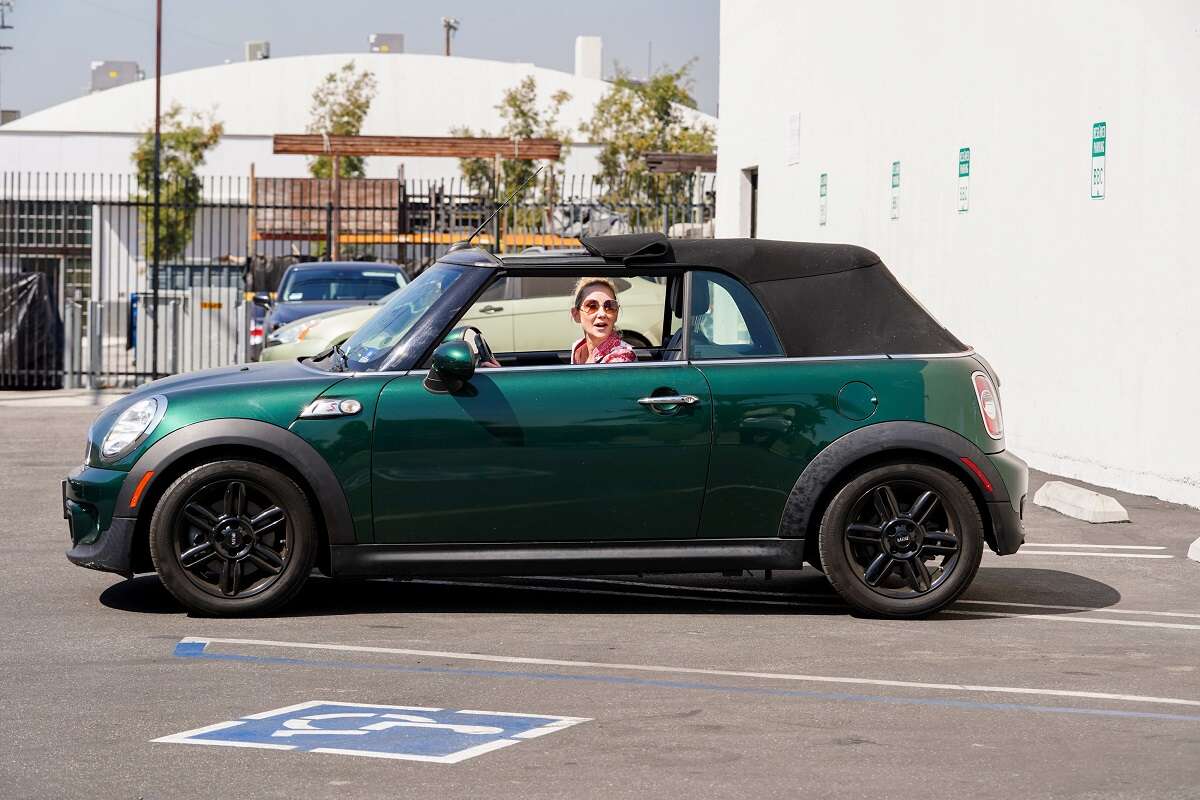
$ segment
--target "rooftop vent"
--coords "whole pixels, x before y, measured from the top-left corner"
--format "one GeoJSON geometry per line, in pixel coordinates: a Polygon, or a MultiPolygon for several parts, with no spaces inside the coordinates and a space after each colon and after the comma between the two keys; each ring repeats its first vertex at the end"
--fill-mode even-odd
{"type": "Polygon", "coordinates": [[[369,51],[373,53],[404,53],[404,34],[398,33],[374,33],[369,35],[369,51]]]}
{"type": "Polygon", "coordinates": [[[135,61],[96,61],[91,63],[91,76],[90,91],[95,92],[105,90],[144,79],[145,75],[135,61]]]}
{"type": "Polygon", "coordinates": [[[250,61],[265,60],[270,58],[270,45],[269,41],[251,41],[245,43],[245,60],[250,61]]]}

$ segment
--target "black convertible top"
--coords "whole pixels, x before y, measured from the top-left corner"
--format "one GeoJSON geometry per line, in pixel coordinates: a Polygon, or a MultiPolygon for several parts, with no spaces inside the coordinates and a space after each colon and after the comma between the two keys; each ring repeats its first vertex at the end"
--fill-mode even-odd
{"type": "Polygon", "coordinates": [[[893,354],[898,355],[960,353],[969,349],[944,328],[902,287],[874,252],[851,244],[803,243],[750,239],[669,239],[661,234],[636,234],[581,239],[583,246],[591,255],[629,266],[672,263],[692,267],[705,267],[728,273],[749,286],[770,318],[789,357],[893,354]]]}

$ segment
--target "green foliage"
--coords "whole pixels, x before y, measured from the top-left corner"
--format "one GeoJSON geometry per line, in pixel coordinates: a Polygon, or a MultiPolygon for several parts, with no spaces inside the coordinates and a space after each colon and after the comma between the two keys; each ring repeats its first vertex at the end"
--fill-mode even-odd
{"type": "Polygon", "coordinates": [[[159,244],[159,261],[169,261],[182,256],[191,240],[197,207],[201,199],[203,184],[196,171],[204,162],[206,154],[219,140],[223,132],[223,125],[208,116],[193,114],[188,121],[184,121],[182,106],[174,103],[161,118],[160,175],[160,206],[158,231],[154,232],[153,221],[154,141],[153,128],[144,133],[135,148],[132,157],[141,190],[135,199],[139,200],[142,229],[147,232],[144,243],[144,254],[148,261],[153,259],[155,238],[159,244]]]}
{"type": "MultiPolygon", "coordinates": [[[[355,61],[349,61],[337,71],[327,74],[312,96],[310,123],[306,129],[308,133],[349,136],[359,135],[363,124],[376,93],[377,83],[373,74],[367,71],[356,72],[355,61]]],[[[363,157],[342,156],[339,160],[341,177],[363,177],[365,173],[365,162],[363,157]]],[[[309,171],[315,178],[332,178],[332,160],[325,155],[309,161],[309,171]]]]}
{"type": "Polygon", "coordinates": [[[690,62],[677,69],[660,71],[644,82],[632,79],[626,70],[619,69],[610,91],[596,104],[591,121],[582,126],[583,132],[602,147],[599,156],[600,178],[609,188],[605,199],[610,202],[639,202],[686,201],[689,177],[684,175],[653,175],[648,172],[643,156],[649,152],[692,153],[712,153],[715,145],[715,131],[706,124],[690,125],[681,109],[697,107],[690,91],[690,62]]]}
{"type": "MultiPolygon", "coordinates": [[[[515,86],[505,91],[501,101],[496,107],[505,123],[498,134],[482,131],[475,133],[468,128],[453,128],[450,135],[468,137],[474,136],[487,137],[496,136],[511,139],[547,138],[559,141],[563,146],[558,163],[567,155],[571,143],[568,133],[558,127],[558,119],[562,106],[572,98],[566,91],[555,92],[544,107],[539,106],[537,85],[534,77],[528,76],[515,86]]],[[[459,160],[461,173],[473,189],[489,197],[504,199],[524,183],[538,167],[533,161],[501,159],[497,176],[493,160],[484,158],[464,158],[459,160]]],[[[531,198],[536,196],[539,186],[549,192],[555,184],[552,165],[529,190],[531,198]]]]}

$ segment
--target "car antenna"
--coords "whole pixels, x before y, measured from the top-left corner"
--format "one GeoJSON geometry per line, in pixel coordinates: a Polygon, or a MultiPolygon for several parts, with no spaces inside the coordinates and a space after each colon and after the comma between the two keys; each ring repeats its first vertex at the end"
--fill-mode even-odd
{"type": "Polygon", "coordinates": [[[449,252],[452,252],[470,247],[471,243],[496,216],[499,212],[505,209],[517,195],[521,193],[540,173],[546,166],[542,165],[531,175],[501,204],[474,230],[468,239],[454,244],[449,248],[449,252]]]}

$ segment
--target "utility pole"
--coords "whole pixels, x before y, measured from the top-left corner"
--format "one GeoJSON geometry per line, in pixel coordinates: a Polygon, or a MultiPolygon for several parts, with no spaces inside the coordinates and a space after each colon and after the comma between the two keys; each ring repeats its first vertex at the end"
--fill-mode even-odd
{"type": "MultiPolygon", "coordinates": [[[[7,24],[5,15],[13,12],[13,4],[12,0],[0,0],[0,30],[12,30],[13,26],[7,24]]],[[[11,46],[0,45],[0,57],[2,57],[4,52],[12,50],[11,46]]],[[[2,116],[3,106],[2,99],[0,99],[0,116],[2,116]]],[[[0,118],[0,125],[4,121],[0,118]]]]}
{"type": "Polygon", "coordinates": [[[152,233],[153,239],[151,272],[150,277],[154,325],[152,335],[151,380],[158,379],[159,314],[158,279],[160,251],[160,184],[161,162],[161,81],[162,31],[162,0],[156,0],[156,47],[154,157],[153,189],[152,233]]]}
{"type": "Polygon", "coordinates": [[[452,34],[458,30],[460,22],[457,18],[449,17],[443,17],[442,22],[445,33],[445,49],[444,53],[447,57],[451,55],[451,42],[452,34]]]}

